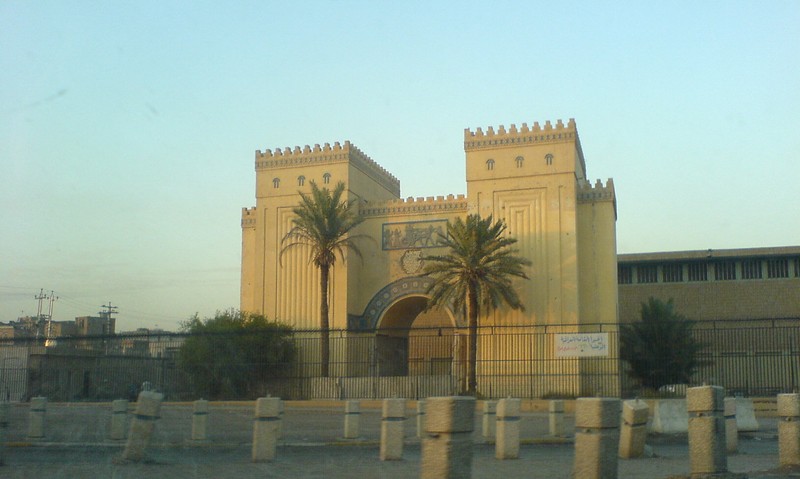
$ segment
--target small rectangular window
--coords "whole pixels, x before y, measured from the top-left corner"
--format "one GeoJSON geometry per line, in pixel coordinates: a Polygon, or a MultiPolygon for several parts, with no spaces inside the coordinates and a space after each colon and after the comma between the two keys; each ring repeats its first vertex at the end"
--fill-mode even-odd
{"type": "Polygon", "coordinates": [[[716,281],[735,280],[736,278],[736,263],[733,261],[722,261],[714,264],[714,276],[716,281]]]}
{"type": "Polygon", "coordinates": [[[754,260],[742,260],[742,279],[762,279],[762,273],[761,260],[756,259],[754,260]]]}
{"type": "Polygon", "coordinates": [[[767,266],[768,278],[788,278],[788,259],[784,258],[780,258],[776,259],[771,259],[767,260],[767,266]]]}
{"type": "Polygon", "coordinates": [[[618,284],[632,284],[632,267],[628,265],[618,265],[618,284]]]}
{"type": "Polygon", "coordinates": [[[662,274],[663,282],[683,282],[683,265],[679,263],[677,264],[671,264],[669,263],[662,266],[662,274]]]}
{"type": "Polygon", "coordinates": [[[688,266],[688,281],[708,281],[708,267],[707,263],[703,262],[699,262],[697,263],[690,263],[688,266]]]}
{"type": "Polygon", "coordinates": [[[637,283],[656,283],[658,278],[657,277],[657,265],[639,265],[637,268],[637,283]]]}

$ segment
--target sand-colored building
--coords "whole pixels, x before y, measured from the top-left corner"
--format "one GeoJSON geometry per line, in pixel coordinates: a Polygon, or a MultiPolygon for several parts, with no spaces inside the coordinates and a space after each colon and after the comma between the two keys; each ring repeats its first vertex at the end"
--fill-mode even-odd
{"type": "Polygon", "coordinates": [[[620,301],[620,317],[623,322],[639,320],[640,305],[651,297],[674,301],[676,311],[696,321],[721,321],[718,326],[728,323],[728,327],[742,327],[744,321],[777,320],[796,320],[800,315],[800,246],[642,253],[619,255],[618,277],[620,301]]]}
{"type": "MultiPolygon", "coordinates": [[[[464,132],[467,194],[402,199],[399,180],[349,142],[255,152],[256,206],[242,210],[241,309],[288,322],[298,330],[319,328],[319,278],[304,249],[294,248],[281,255],[281,241],[291,227],[292,209],[297,205],[300,191],[309,193],[312,180],[325,188],[344,181],[349,199],[358,201],[360,214],[366,219],[357,231],[371,239],[358,243],[364,259],[351,255],[332,269],[329,297],[332,328],[348,339],[332,350],[331,374],[342,377],[365,375],[398,376],[421,374],[455,374],[464,352],[464,316],[447,308],[422,314],[430,279],[421,276],[425,255],[443,252],[436,245],[437,234],[445,231],[447,221],[473,213],[504,220],[518,243],[519,254],[531,260],[530,279],[514,282],[525,304],[525,311],[500,310],[481,320],[481,325],[497,327],[496,333],[482,332],[479,348],[479,374],[489,374],[510,359],[527,361],[520,374],[531,377],[543,372],[541,359],[555,357],[552,341],[536,340],[518,333],[544,330],[578,332],[587,324],[617,324],[616,202],[613,181],[591,183],[587,177],[585,159],[574,120],[561,122],[470,130],[464,132]],[[423,345],[430,327],[437,332],[438,348],[423,345]]],[[[567,368],[579,378],[584,364],[577,358],[567,368]]]]}

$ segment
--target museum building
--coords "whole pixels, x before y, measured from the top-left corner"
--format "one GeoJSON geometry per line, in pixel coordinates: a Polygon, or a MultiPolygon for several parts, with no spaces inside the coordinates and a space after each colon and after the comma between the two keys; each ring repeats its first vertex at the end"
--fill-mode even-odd
{"type": "MultiPolygon", "coordinates": [[[[332,347],[332,376],[404,376],[426,374],[454,374],[466,351],[464,336],[466,325],[463,315],[446,307],[423,313],[431,280],[421,275],[425,255],[444,253],[437,245],[437,235],[444,232],[448,221],[474,213],[506,221],[508,233],[517,239],[518,254],[530,260],[529,280],[515,280],[514,285],[523,300],[525,311],[502,309],[481,317],[481,326],[500,329],[479,339],[479,375],[508,360],[524,360],[524,366],[516,363],[520,375],[532,378],[555,366],[545,359],[555,357],[554,343],[517,334],[521,332],[548,331],[580,332],[585,325],[618,324],[618,294],[616,240],[616,202],[613,180],[590,182],[575,120],[543,124],[464,130],[467,194],[402,199],[399,180],[350,142],[260,151],[255,153],[256,206],[242,209],[241,309],[284,321],[298,330],[319,330],[319,272],[309,261],[309,251],[304,247],[292,248],[281,254],[283,239],[292,226],[292,209],[299,203],[299,192],[309,193],[311,182],[330,188],[344,181],[348,200],[355,201],[364,220],[355,233],[371,238],[358,243],[363,259],[351,254],[332,268],[329,295],[331,328],[341,337],[370,339],[366,341],[344,341],[332,347]],[[442,348],[415,346],[415,333],[436,329],[442,348]]],[[[599,367],[577,360],[557,363],[576,380],[558,392],[579,394],[582,369],[599,367]]],[[[615,360],[602,367],[612,377],[618,373],[615,360]]],[[[311,348],[300,353],[312,363],[315,352],[311,348]]],[[[494,384],[493,395],[504,392],[502,384],[494,384]]]]}

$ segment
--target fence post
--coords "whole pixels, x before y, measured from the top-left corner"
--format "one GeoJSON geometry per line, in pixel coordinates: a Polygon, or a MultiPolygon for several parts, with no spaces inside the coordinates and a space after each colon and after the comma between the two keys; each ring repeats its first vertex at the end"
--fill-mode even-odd
{"type": "Polygon", "coordinates": [[[163,396],[162,394],[150,391],[143,391],[138,396],[136,408],[131,424],[128,440],[122,456],[123,461],[141,461],[145,459],[146,450],[149,445],[156,422],[159,418],[160,409],[163,396]]]}
{"type": "Polygon", "coordinates": [[[421,439],[424,437],[425,433],[426,407],[426,400],[420,398],[417,402],[417,415],[416,419],[417,433],[417,437],[421,439]]]}
{"type": "Polygon", "coordinates": [[[791,394],[779,394],[777,397],[777,410],[779,418],[779,462],[780,466],[791,466],[800,465],[800,394],[795,393],[791,394]]]}
{"type": "Polygon", "coordinates": [[[380,460],[384,461],[389,460],[402,460],[404,432],[405,410],[405,399],[394,399],[384,399],[382,410],[380,453],[380,460]]]}
{"type": "Polygon", "coordinates": [[[275,458],[280,418],[279,414],[280,402],[280,398],[265,397],[263,398],[258,398],[256,402],[253,432],[252,457],[252,462],[261,462],[270,461],[275,458]]]}
{"type": "Polygon", "coordinates": [[[549,413],[549,431],[551,436],[556,437],[562,437],[565,435],[564,426],[564,400],[551,400],[548,405],[549,413]]]}
{"type": "Polygon", "coordinates": [[[735,453],[738,449],[738,429],[736,412],[737,410],[737,403],[735,397],[725,397],[724,402],[725,434],[726,438],[726,451],[729,453],[735,453]]]}
{"type": "Polygon", "coordinates": [[[203,441],[207,440],[207,426],[209,410],[209,404],[207,400],[200,399],[193,403],[192,430],[192,440],[197,441],[203,441]]]}
{"type": "Polygon", "coordinates": [[[575,423],[575,444],[574,477],[584,479],[616,479],[618,470],[620,411],[620,400],[615,398],[580,398],[576,400],[575,423]]]}
{"type": "Polygon", "coordinates": [[[421,479],[446,479],[450,478],[467,479],[471,477],[472,455],[472,443],[471,434],[474,428],[475,399],[471,397],[437,397],[428,399],[428,415],[425,427],[426,432],[422,442],[421,479]]]}
{"type": "Polygon", "coordinates": [[[110,439],[116,441],[125,439],[127,426],[128,400],[123,399],[120,399],[112,401],[112,411],[110,435],[110,439]]]}
{"type": "Polygon", "coordinates": [[[45,427],[47,403],[47,397],[33,397],[31,401],[29,416],[29,428],[28,437],[31,439],[43,439],[45,436],[45,427]]]}
{"type": "Polygon", "coordinates": [[[495,455],[496,459],[517,459],[519,455],[520,411],[521,399],[506,398],[508,399],[502,399],[497,403],[496,416],[496,432],[495,455]]]}
{"type": "Polygon", "coordinates": [[[727,472],[727,459],[725,441],[724,388],[717,386],[701,386],[687,389],[687,409],[689,416],[688,432],[690,463],[690,468],[692,476],[721,474],[727,472]]]}
{"type": "Polygon", "coordinates": [[[649,408],[645,402],[636,399],[623,402],[619,449],[619,457],[628,459],[642,457],[644,453],[647,434],[647,422],[649,414],[649,408]]]}
{"type": "Polygon", "coordinates": [[[487,400],[483,402],[482,427],[482,434],[485,439],[490,440],[495,438],[496,434],[496,421],[497,402],[487,400]]]}
{"type": "Polygon", "coordinates": [[[360,403],[356,400],[348,400],[345,404],[344,433],[344,438],[349,439],[354,439],[359,437],[360,431],[360,403]]]}

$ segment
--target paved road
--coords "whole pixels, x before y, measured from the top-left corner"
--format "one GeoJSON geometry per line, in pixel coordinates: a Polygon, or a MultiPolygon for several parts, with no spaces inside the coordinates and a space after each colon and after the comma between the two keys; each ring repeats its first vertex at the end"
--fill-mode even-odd
{"type": "MultiPolygon", "coordinates": [[[[420,448],[412,418],[407,423],[403,461],[380,462],[378,445],[380,410],[362,407],[362,438],[357,441],[342,440],[342,407],[310,407],[288,402],[284,422],[284,436],[274,462],[256,465],[249,460],[252,429],[252,408],[246,405],[213,405],[209,419],[209,442],[198,444],[190,441],[191,405],[164,404],[147,462],[142,464],[117,464],[123,445],[106,440],[110,419],[110,405],[49,405],[47,420],[47,436],[44,441],[27,441],[27,405],[14,405],[4,454],[7,465],[0,467],[0,478],[50,478],[57,479],[88,478],[242,478],[419,478],[420,448]]],[[[472,478],[571,478],[573,448],[570,439],[554,440],[547,438],[547,415],[540,413],[525,413],[522,422],[523,445],[518,460],[494,460],[494,448],[480,436],[480,419],[477,415],[472,478]]],[[[685,436],[660,436],[649,439],[656,458],[619,461],[619,478],[657,479],[688,474],[688,449],[685,436]]],[[[769,472],[777,466],[777,444],[774,420],[762,420],[762,431],[740,438],[740,453],[729,456],[729,469],[734,472],[748,472],[750,478],[800,477],[800,472],[769,472]]]]}

